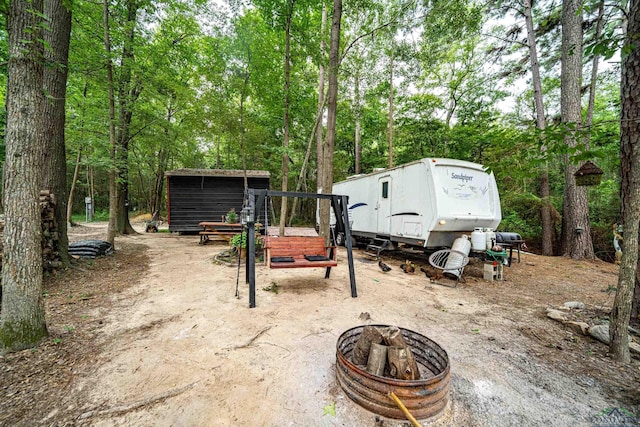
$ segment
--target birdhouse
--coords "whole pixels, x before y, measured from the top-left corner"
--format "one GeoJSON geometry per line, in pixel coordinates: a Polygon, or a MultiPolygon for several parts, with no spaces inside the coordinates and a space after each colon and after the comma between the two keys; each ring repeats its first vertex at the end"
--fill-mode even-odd
{"type": "Polygon", "coordinates": [[[574,176],[576,181],[576,185],[581,186],[594,186],[600,184],[603,172],[600,168],[590,161],[586,161],[575,173],[574,176]]]}

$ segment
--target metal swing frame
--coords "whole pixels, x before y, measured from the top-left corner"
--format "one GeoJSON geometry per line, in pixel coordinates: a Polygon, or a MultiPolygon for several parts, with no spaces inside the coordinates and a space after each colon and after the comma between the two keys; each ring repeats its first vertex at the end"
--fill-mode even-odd
{"type": "MultiPolygon", "coordinates": [[[[246,211],[245,215],[247,232],[247,246],[246,281],[249,285],[249,307],[254,308],[256,304],[255,289],[256,285],[255,280],[255,226],[256,220],[260,218],[262,207],[267,197],[292,197],[330,200],[336,221],[336,232],[344,232],[345,238],[345,246],[347,250],[351,295],[353,298],[357,297],[357,293],[354,266],[352,249],[351,232],[348,217],[348,196],[344,195],[310,193],[298,192],[288,192],[249,188],[246,192],[246,211]]],[[[327,267],[327,271],[325,278],[329,277],[331,267],[327,267]]]]}

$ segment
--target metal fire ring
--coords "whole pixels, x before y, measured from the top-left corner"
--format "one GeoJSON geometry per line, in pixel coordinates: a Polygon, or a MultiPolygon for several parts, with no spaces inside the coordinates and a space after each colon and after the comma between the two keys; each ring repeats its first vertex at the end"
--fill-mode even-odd
{"type": "MultiPolygon", "coordinates": [[[[365,326],[358,326],[345,331],[338,339],[336,349],[336,374],[338,382],[348,397],[365,408],[377,414],[396,419],[405,419],[405,415],[388,396],[391,391],[396,394],[414,417],[421,419],[430,418],[440,414],[447,404],[450,387],[450,372],[449,359],[445,350],[432,340],[425,336],[410,330],[399,328],[420,367],[421,376],[426,377],[418,380],[401,380],[373,375],[353,364],[350,360],[352,352],[365,326]]],[[[376,327],[386,327],[389,325],[369,325],[376,327]]]]}

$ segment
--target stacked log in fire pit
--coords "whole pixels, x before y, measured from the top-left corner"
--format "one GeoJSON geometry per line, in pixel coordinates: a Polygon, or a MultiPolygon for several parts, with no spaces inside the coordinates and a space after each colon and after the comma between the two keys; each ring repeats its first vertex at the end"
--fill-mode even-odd
{"type": "Polygon", "coordinates": [[[375,375],[405,380],[415,380],[420,379],[420,373],[411,349],[405,341],[399,328],[392,326],[383,327],[365,326],[352,354],[352,362],[356,365],[365,366],[366,371],[375,375]]]}

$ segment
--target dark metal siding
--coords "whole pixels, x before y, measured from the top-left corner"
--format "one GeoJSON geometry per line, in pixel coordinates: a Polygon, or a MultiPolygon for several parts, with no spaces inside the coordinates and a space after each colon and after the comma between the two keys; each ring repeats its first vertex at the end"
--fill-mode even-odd
{"type": "MultiPolygon", "coordinates": [[[[244,179],[240,177],[181,176],[168,176],[169,207],[169,230],[173,232],[181,232],[198,231],[202,228],[198,224],[202,221],[221,221],[223,216],[233,207],[239,213],[242,208],[244,193],[244,179]]],[[[269,189],[269,178],[248,178],[248,188],[269,189]]]]}

